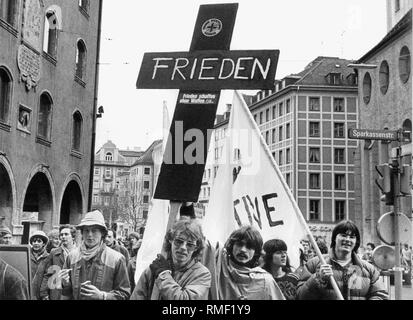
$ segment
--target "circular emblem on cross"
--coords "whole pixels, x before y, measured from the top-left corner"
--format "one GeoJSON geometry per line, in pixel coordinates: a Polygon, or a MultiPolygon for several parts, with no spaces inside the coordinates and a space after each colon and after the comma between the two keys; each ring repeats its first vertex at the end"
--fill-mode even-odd
{"type": "Polygon", "coordinates": [[[222,23],[219,19],[213,18],[208,20],[203,24],[202,29],[202,33],[207,37],[213,37],[217,35],[221,32],[222,28],[222,23]]]}

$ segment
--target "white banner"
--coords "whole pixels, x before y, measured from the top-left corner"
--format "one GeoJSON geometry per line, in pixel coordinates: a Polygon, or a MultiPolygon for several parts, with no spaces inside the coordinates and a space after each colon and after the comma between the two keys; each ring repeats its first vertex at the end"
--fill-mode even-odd
{"type": "Polygon", "coordinates": [[[252,225],[261,231],[264,241],[276,238],[286,241],[291,265],[296,268],[299,266],[299,252],[300,240],[307,239],[308,228],[291,192],[271,154],[248,108],[239,92],[235,92],[232,110],[224,150],[212,191],[210,200],[203,224],[203,229],[206,237],[214,246],[217,241],[224,244],[231,232],[246,224],[252,225]]]}

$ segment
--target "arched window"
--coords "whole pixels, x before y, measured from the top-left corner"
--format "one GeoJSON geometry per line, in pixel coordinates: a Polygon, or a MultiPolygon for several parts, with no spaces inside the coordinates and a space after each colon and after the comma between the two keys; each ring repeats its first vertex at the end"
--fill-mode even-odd
{"type": "Polygon", "coordinates": [[[43,93],[40,97],[40,102],[38,120],[38,136],[46,140],[50,140],[51,122],[52,103],[52,99],[50,97],[47,93],[43,93]]]}
{"type": "Polygon", "coordinates": [[[81,114],[78,111],[73,114],[73,130],[72,145],[72,149],[76,151],[80,152],[81,146],[82,123],[82,118],[81,114]]]}
{"type": "Polygon", "coordinates": [[[18,1],[14,0],[1,0],[0,3],[0,19],[4,20],[5,21],[11,25],[15,27],[16,25],[16,13],[17,9],[18,1]]]}
{"type": "Polygon", "coordinates": [[[46,13],[44,30],[44,34],[43,51],[47,52],[50,55],[54,58],[56,58],[57,54],[58,34],[58,20],[55,12],[51,10],[46,13]]]}
{"type": "Polygon", "coordinates": [[[105,159],[107,161],[113,161],[113,157],[112,153],[108,152],[107,154],[106,152],[105,159]]]}
{"type": "Polygon", "coordinates": [[[381,64],[380,67],[379,76],[380,90],[383,95],[386,94],[389,86],[389,66],[387,62],[387,61],[384,60],[381,64]]]}
{"type": "Polygon", "coordinates": [[[409,78],[411,69],[411,61],[410,52],[407,46],[405,46],[401,49],[399,59],[399,72],[400,78],[403,83],[407,82],[409,78]]]}
{"type": "Polygon", "coordinates": [[[371,90],[372,82],[370,74],[367,72],[364,77],[363,82],[363,99],[365,104],[367,104],[370,102],[371,94],[371,90]]]}
{"type": "Polygon", "coordinates": [[[9,118],[10,102],[11,98],[11,82],[12,84],[11,78],[9,74],[4,68],[0,67],[0,122],[7,123],[9,118]]]}
{"type": "Polygon", "coordinates": [[[77,43],[76,60],[76,76],[81,79],[84,80],[84,76],[86,67],[86,47],[83,41],[79,40],[77,43]]]}

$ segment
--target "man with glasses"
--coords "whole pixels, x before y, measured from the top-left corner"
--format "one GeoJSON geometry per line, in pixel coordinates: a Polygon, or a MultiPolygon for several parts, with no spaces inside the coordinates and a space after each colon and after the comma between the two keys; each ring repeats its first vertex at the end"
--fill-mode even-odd
{"type": "Polygon", "coordinates": [[[174,224],[172,228],[167,232],[164,242],[164,252],[166,252],[166,258],[160,254],[142,274],[131,296],[131,300],[206,300],[211,283],[211,275],[208,269],[199,262],[200,255],[204,246],[204,238],[201,227],[197,221],[193,220],[180,220],[174,224]]]}

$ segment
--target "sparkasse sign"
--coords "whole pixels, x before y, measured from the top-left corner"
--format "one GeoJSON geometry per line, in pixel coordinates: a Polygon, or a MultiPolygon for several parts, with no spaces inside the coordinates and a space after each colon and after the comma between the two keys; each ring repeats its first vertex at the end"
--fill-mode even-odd
{"type": "Polygon", "coordinates": [[[374,140],[398,141],[398,132],[396,131],[382,130],[360,129],[349,129],[349,133],[348,135],[350,139],[355,139],[374,140]]]}
{"type": "Polygon", "coordinates": [[[145,53],[136,86],[142,89],[172,89],[201,90],[242,89],[273,89],[279,55],[279,50],[241,50],[235,51],[213,50],[201,50],[203,51],[164,53],[145,53]]]}

